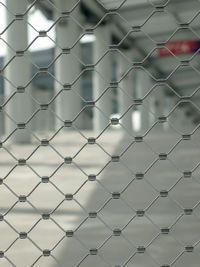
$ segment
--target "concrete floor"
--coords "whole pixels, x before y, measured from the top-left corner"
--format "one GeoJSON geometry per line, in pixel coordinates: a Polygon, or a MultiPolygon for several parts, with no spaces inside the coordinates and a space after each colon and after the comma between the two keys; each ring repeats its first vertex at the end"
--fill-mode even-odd
{"type": "MultiPolygon", "coordinates": [[[[72,266],[91,267],[125,266],[130,267],[153,267],[169,265],[176,267],[199,267],[200,257],[200,208],[198,204],[200,200],[200,168],[198,164],[200,160],[200,137],[199,132],[195,133],[190,140],[184,140],[174,131],[165,131],[155,128],[145,137],[144,142],[138,142],[133,144],[126,150],[134,139],[122,131],[106,131],[98,140],[97,144],[87,145],[78,153],[81,147],[86,143],[86,139],[78,133],[61,133],[50,142],[53,148],[44,146],[37,149],[33,155],[28,157],[38,144],[35,140],[32,145],[21,146],[5,144],[5,149],[0,149],[0,177],[6,177],[4,184],[0,186],[0,213],[5,214],[5,220],[0,222],[0,251],[4,251],[7,258],[0,258],[0,267],[14,266],[21,267],[37,266],[42,267],[72,266]],[[168,156],[166,160],[159,160],[159,154],[168,153],[179,140],[181,140],[168,156]],[[17,158],[28,158],[26,166],[16,166],[17,158]],[[65,164],[61,166],[65,157],[74,157],[72,164],[65,164]],[[112,155],[121,155],[120,162],[110,162],[112,155]],[[52,183],[41,183],[41,176],[49,176],[52,183]],[[18,202],[18,195],[27,195],[27,202],[18,202]],[[19,232],[28,232],[28,239],[19,239],[19,232]],[[51,256],[47,257],[41,256],[44,250],[51,250],[51,256]],[[88,175],[96,174],[96,181],[88,181],[88,175]],[[183,173],[193,170],[192,177],[183,177],[183,173]],[[42,219],[42,214],[52,213],[49,220],[42,219]],[[186,215],[184,209],[189,209],[195,207],[192,214],[186,215]],[[186,252],[186,246],[195,246],[193,252],[186,252]],[[70,193],[74,195],[73,200],[64,200],[66,194],[70,199],[70,193]],[[170,190],[168,197],[162,197],[161,191],[165,196],[165,190],[170,190]],[[73,237],[67,237],[65,231],[70,235],[70,230],[74,231],[73,237]],[[138,216],[139,210],[145,210],[144,216],[138,216]],[[113,191],[121,193],[119,200],[117,194],[112,195],[113,191]],[[145,173],[144,178],[140,180],[140,173],[145,173]],[[142,254],[144,246],[146,250],[142,254]],[[168,234],[165,232],[170,229],[168,234]]],[[[93,137],[93,132],[84,132],[85,137],[93,137]]]]}

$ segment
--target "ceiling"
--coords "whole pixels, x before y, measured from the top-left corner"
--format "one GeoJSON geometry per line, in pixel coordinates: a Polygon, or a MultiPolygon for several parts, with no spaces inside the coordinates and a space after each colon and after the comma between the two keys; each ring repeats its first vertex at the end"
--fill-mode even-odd
{"type": "Polygon", "coordinates": [[[176,56],[162,57],[158,56],[158,50],[157,45],[166,43],[171,41],[184,40],[200,40],[200,1],[196,0],[173,0],[169,1],[163,0],[129,0],[125,1],[121,0],[97,0],[105,9],[116,9],[116,13],[115,17],[126,32],[129,32],[128,36],[134,40],[136,46],[140,48],[143,52],[143,59],[147,58],[163,73],[159,78],[165,78],[169,77],[170,80],[181,94],[191,94],[200,84],[200,74],[195,70],[199,71],[200,69],[199,53],[193,54],[189,54],[182,56],[176,56]],[[173,71],[181,64],[181,60],[190,60],[188,66],[178,68],[177,71],[173,71]],[[171,72],[174,74],[170,76],[171,72]]]}
{"type": "MultiPolygon", "coordinates": [[[[117,37],[118,42],[128,44],[131,49],[136,50],[139,55],[140,61],[147,65],[152,67],[156,79],[164,79],[182,96],[188,96],[194,93],[200,86],[200,63],[199,52],[185,55],[178,55],[163,57],[158,56],[158,49],[163,46],[168,42],[182,40],[200,40],[200,0],[80,0],[82,10],[85,16],[85,21],[87,24],[92,23],[98,23],[105,15],[105,22],[110,20],[113,25],[113,32],[117,37]],[[188,60],[187,64],[182,62],[188,60]]],[[[46,12],[47,16],[51,17],[49,5],[44,1],[39,2],[40,6],[46,12]]],[[[200,94],[197,92],[194,99],[196,102],[200,100],[200,94]]]]}
{"type": "MultiPolygon", "coordinates": [[[[165,79],[168,84],[182,96],[189,96],[195,93],[192,101],[199,106],[200,98],[200,93],[197,91],[200,86],[200,55],[199,51],[193,53],[182,55],[173,55],[165,57],[159,56],[158,47],[172,41],[189,40],[200,40],[200,0],[123,0],[98,0],[99,5],[105,10],[113,12],[113,21],[118,23],[128,37],[134,41],[134,48],[137,47],[140,52],[140,60],[145,63],[149,62],[153,69],[156,69],[156,75],[154,71],[153,73],[156,79],[165,79]],[[186,60],[188,64],[184,64],[186,60]]],[[[193,106],[189,105],[193,113],[199,114],[193,106]]],[[[170,94],[174,93],[168,88],[170,94]]]]}

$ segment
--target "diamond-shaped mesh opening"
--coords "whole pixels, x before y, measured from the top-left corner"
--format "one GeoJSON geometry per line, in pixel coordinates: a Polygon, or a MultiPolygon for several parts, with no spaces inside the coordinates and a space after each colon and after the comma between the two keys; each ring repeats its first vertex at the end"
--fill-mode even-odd
{"type": "Polygon", "coordinates": [[[142,29],[149,37],[150,38],[156,42],[163,42],[167,41],[167,37],[168,39],[171,36],[176,29],[177,27],[177,25],[175,21],[173,21],[173,17],[171,14],[161,10],[162,11],[157,11],[152,14],[151,15],[145,23],[145,24],[142,28],[142,29]],[[164,29],[167,29],[168,36],[166,37],[163,37],[160,33],[159,35],[157,34],[159,31],[159,24],[158,26],[156,22],[158,18],[162,24],[166,26],[166,28],[163,27],[163,31],[167,31],[164,29]],[[171,21],[171,23],[168,22],[171,21]]]}
{"type": "Polygon", "coordinates": [[[154,225],[152,223],[148,218],[149,217],[142,216],[144,217],[135,217],[128,225],[128,226],[124,229],[123,234],[127,239],[128,240],[133,243],[134,246],[138,246],[139,245],[144,246],[148,245],[151,240],[159,233],[159,229],[154,225]],[[144,235],[140,235],[142,231],[144,235]]]}
{"type": "Polygon", "coordinates": [[[10,245],[10,244],[14,242],[18,236],[18,235],[6,222],[2,221],[0,224],[0,229],[2,230],[0,230],[2,234],[2,237],[0,243],[1,247],[3,251],[7,249],[10,245]]]}
{"type": "Polygon", "coordinates": [[[39,249],[33,245],[31,241],[27,239],[23,240],[20,239],[16,241],[6,254],[9,259],[16,264],[20,264],[22,258],[26,258],[24,259],[23,260],[24,264],[29,265],[33,262],[39,257],[41,253],[39,249]],[[24,247],[26,252],[22,251],[20,247],[24,247]],[[24,257],[24,253],[26,253],[27,257],[24,257]]]}
{"type": "Polygon", "coordinates": [[[14,194],[13,193],[13,192],[9,190],[10,189],[6,187],[8,186],[3,185],[2,184],[0,188],[1,194],[0,193],[1,201],[2,204],[1,207],[1,209],[0,209],[2,214],[3,214],[9,210],[10,210],[11,207],[15,204],[17,200],[17,196],[14,194]],[[4,199],[6,199],[7,200],[5,204],[4,199]]]}
{"type": "Polygon", "coordinates": [[[57,223],[60,227],[66,231],[71,229],[74,230],[79,227],[79,226],[88,216],[88,215],[84,209],[74,200],[69,201],[67,200],[66,200],[60,204],[53,213],[52,217],[57,223]]]}
{"type": "Polygon", "coordinates": [[[39,211],[50,212],[55,208],[56,208],[58,204],[62,201],[64,197],[62,194],[62,193],[55,189],[55,188],[52,184],[48,183],[49,184],[44,183],[40,183],[31,194],[29,197],[30,200],[33,205],[36,206],[39,211]],[[47,191],[44,193],[42,192],[47,191]]]}
{"type": "Polygon", "coordinates": [[[153,202],[151,206],[148,210],[147,213],[149,218],[157,225],[161,228],[162,227],[168,227],[174,223],[178,217],[182,214],[182,210],[181,209],[177,203],[173,201],[169,198],[160,198],[153,202]],[[162,214],[162,216],[158,216],[161,214],[162,214]]]}
{"type": "Polygon", "coordinates": [[[125,199],[131,207],[134,207],[134,209],[144,209],[154,200],[158,193],[147,183],[143,180],[134,180],[123,193],[123,199],[125,199]],[[145,193],[145,195],[141,195],[141,193],[144,189],[145,193]]]}
{"type": "Polygon", "coordinates": [[[174,187],[170,193],[170,197],[171,195],[181,206],[186,207],[186,206],[190,207],[194,207],[199,201],[198,194],[200,186],[199,182],[197,182],[193,179],[189,179],[185,178],[186,179],[181,179],[178,184],[174,187]],[[183,193],[181,193],[188,189],[188,192],[192,192],[190,194],[186,195],[183,196],[183,193]]]}
{"type": "Polygon", "coordinates": [[[133,216],[134,214],[134,210],[125,203],[127,202],[125,202],[120,199],[111,199],[99,213],[99,217],[111,228],[113,229],[116,228],[123,228],[130,220],[133,216]],[[118,211],[119,207],[123,214],[123,220],[122,222],[118,216],[118,211]],[[111,219],[110,214],[112,212],[112,217],[111,219]]]}
{"type": "Polygon", "coordinates": [[[103,187],[98,183],[94,183],[96,182],[91,183],[88,182],[84,184],[84,185],[76,194],[76,198],[81,204],[85,206],[86,201],[88,202],[86,207],[88,211],[92,211],[99,210],[103,205],[105,201],[105,199],[109,198],[110,194],[106,191],[104,187],[103,187]],[[94,191],[96,196],[93,198],[93,201],[88,201],[88,200],[85,196],[87,195],[85,194],[90,194],[91,197],[94,191]]]}
{"type": "Polygon", "coordinates": [[[26,232],[26,233],[31,230],[33,226],[37,223],[40,217],[38,214],[36,214],[35,210],[26,203],[19,203],[15,205],[15,206],[5,217],[6,221],[15,229],[19,232],[26,232]]]}
{"type": "Polygon", "coordinates": [[[112,234],[111,230],[107,229],[104,223],[99,220],[99,218],[88,218],[84,223],[84,224],[80,226],[80,227],[76,232],[76,237],[80,239],[87,247],[88,249],[98,247],[102,244],[103,244],[106,239],[112,234]],[[87,238],[91,236],[93,237],[91,238],[87,238]]]}
{"type": "Polygon", "coordinates": [[[58,261],[62,263],[62,262],[66,262],[71,265],[73,266],[74,265],[78,262],[80,262],[89,254],[89,250],[82,245],[76,238],[72,237],[71,239],[64,239],[60,242],[59,246],[64,249],[66,245],[70,247],[69,248],[67,251],[62,252],[58,246],[54,249],[53,254],[54,255],[56,255],[56,259],[58,256],[58,261]]]}
{"type": "Polygon", "coordinates": [[[182,252],[183,248],[174,238],[169,235],[159,235],[152,243],[148,248],[147,250],[150,256],[155,259],[155,261],[161,264],[163,263],[161,262],[171,262],[182,252]],[[160,246],[161,247],[163,248],[162,251],[159,251],[160,246]]]}
{"type": "Polygon", "coordinates": [[[99,253],[103,253],[101,254],[103,255],[105,260],[112,266],[112,265],[116,266],[118,263],[119,265],[121,264],[128,258],[132,255],[133,251],[133,249],[130,243],[125,240],[122,236],[116,237],[114,236],[109,239],[100,251],[99,253]],[[118,253],[115,254],[115,255],[111,253],[113,245],[115,247],[120,251],[121,244],[124,247],[125,253],[124,252],[122,256],[118,253]]]}
{"type": "Polygon", "coordinates": [[[195,267],[199,266],[198,265],[199,257],[200,256],[195,253],[190,254],[184,253],[184,254],[180,256],[177,260],[174,265],[176,267],[180,267],[184,264],[182,263],[186,264],[190,264],[190,262],[192,262],[194,266],[195,267]]]}
{"type": "Polygon", "coordinates": [[[64,235],[64,233],[53,221],[49,220],[41,220],[31,231],[28,236],[43,250],[47,248],[51,250],[55,245],[56,243],[60,241],[60,240],[64,235]],[[41,240],[40,234],[42,230],[43,234],[43,238],[41,240]],[[49,233],[49,229],[50,230],[52,234],[51,235],[47,234],[49,233]]]}
{"type": "Polygon", "coordinates": [[[130,169],[136,173],[137,172],[145,172],[146,169],[154,162],[157,157],[156,153],[144,142],[140,143],[134,143],[126,152],[122,157],[122,162],[129,166],[130,169]],[[133,155],[130,157],[131,152],[132,152],[134,151],[136,152],[131,154],[133,155]],[[145,154],[144,152],[145,150],[145,154]]]}
{"type": "Polygon", "coordinates": [[[182,177],[183,173],[176,168],[170,161],[166,160],[167,161],[157,161],[151,168],[145,176],[145,179],[150,183],[154,186],[153,187],[160,191],[164,188],[168,189],[167,190],[174,186],[179,180],[182,177]]]}
{"type": "Polygon", "coordinates": [[[198,232],[200,231],[198,230],[199,224],[199,218],[194,214],[190,214],[192,215],[185,215],[179,219],[173,227],[171,232],[175,239],[180,240],[183,244],[187,245],[188,244],[193,244],[197,242],[198,242],[199,238],[198,232]],[[195,229],[194,234],[188,231],[188,228],[184,227],[187,225],[191,225],[192,228],[195,229]]]}
{"type": "Polygon", "coordinates": [[[125,186],[129,184],[132,180],[134,178],[133,175],[132,171],[128,169],[121,163],[116,164],[115,162],[111,162],[110,164],[106,166],[105,170],[107,174],[107,175],[102,177],[100,180],[100,181],[105,187],[105,188],[111,192],[119,192],[123,190],[125,186]],[[123,173],[123,177],[122,177],[121,173],[123,173]]]}
{"type": "Polygon", "coordinates": [[[173,153],[172,152],[169,156],[169,158],[174,164],[177,168],[183,171],[186,170],[192,170],[199,162],[198,158],[199,156],[199,150],[195,143],[189,142],[190,143],[186,142],[189,140],[183,140],[174,148],[173,153]],[[190,157],[188,152],[183,158],[182,150],[183,151],[188,148],[186,147],[190,147],[190,148],[193,152],[195,156],[192,162],[190,159],[188,158],[190,157]]]}
{"type": "Polygon", "coordinates": [[[64,164],[53,174],[52,175],[50,179],[53,184],[62,192],[64,193],[68,193],[70,192],[74,194],[82,185],[87,179],[87,176],[80,171],[82,170],[77,169],[74,165],[70,165],[64,164]]]}
{"type": "Polygon", "coordinates": [[[13,188],[13,189],[17,195],[28,195],[32,190],[40,181],[36,175],[31,169],[26,166],[17,166],[6,178],[4,181],[5,184],[8,185],[9,188],[13,188]],[[16,178],[18,182],[16,186],[16,178]]]}

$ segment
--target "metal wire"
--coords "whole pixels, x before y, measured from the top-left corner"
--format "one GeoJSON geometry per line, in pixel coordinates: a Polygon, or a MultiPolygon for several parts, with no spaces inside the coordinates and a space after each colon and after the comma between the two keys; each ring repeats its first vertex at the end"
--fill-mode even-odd
{"type": "MultiPolygon", "coordinates": [[[[0,70],[0,74],[4,81],[12,87],[12,92],[4,96],[0,111],[6,121],[12,121],[13,125],[12,129],[1,136],[0,147],[0,168],[1,172],[0,187],[1,192],[0,223],[2,239],[0,243],[0,266],[100,266],[122,267],[129,266],[163,266],[188,266],[185,257],[194,255],[194,261],[190,260],[193,267],[198,266],[200,236],[196,227],[196,238],[190,233],[191,229],[189,224],[197,226],[199,222],[199,212],[200,196],[194,189],[199,187],[199,145],[198,141],[199,121],[188,132],[184,132],[169,119],[183,103],[190,105],[193,113],[199,114],[200,106],[193,100],[199,91],[199,86],[190,95],[182,95],[173,83],[173,77],[181,66],[187,65],[199,76],[199,69],[190,63],[198,54],[199,50],[185,62],[164,45],[172,40],[180,29],[189,30],[199,39],[199,34],[190,26],[200,12],[196,12],[187,23],[181,23],[168,8],[172,1],[162,1],[161,5],[147,0],[151,12],[143,18],[140,25],[133,25],[124,17],[121,11],[127,3],[134,4],[133,0],[114,1],[114,8],[107,8],[106,1],[96,0],[94,1],[103,12],[101,18],[94,18],[95,23],[88,29],[79,19],[73,13],[88,1],[77,0],[68,10],[58,8],[56,1],[48,1],[35,0],[27,2],[27,9],[21,14],[15,14],[0,0],[0,5],[14,17],[0,33],[0,39],[13,54],[11,58],[5,60],[0,70]],[[110,91],[118,90],[129,99],[129,94],[122,84],[130,74],[139,69],[153,81],[141,97],[132,97],[131,102],[121,114],[119,118],[110,118],[106,111],[101,109],[99,102],[104,101],[110,91]],[[90,33],[94,34],[101,27],[118,26],[120,20],[127,25],[127,31],[122,33],[117,43],[110,43],[97,61],[90,64],[84,63],[82,58],[73,50],[84,36],[90,33]],[[164,42],[157,41],[143,28],[150,23],[153,16],[165,13],[176,19],[176,27],[164,42]],[[36,32],[37,36],[22,50],[16,52],[12,43],[8,43],[4,36],[18,21],[23,21],[36,32]],[[45,37],[52,41],[55,47],[54,59],[47,66],[39,67],[28,53],[37,40],[45,37]],[[51,38],[50,33],[66,18],[81,28],[80,34],[69,47],[62,47],[58,39],[51,38]],[[91,96],[91,100],[86,100],[83,94],[76,90],[76,84],[88,70],[101,77],[103,88],[97,97],[91,96]],[[116,81],[103,76],[98,66],[112,53],[116,53],[126,60],[127,68],[116,81]],[[82,70],[71,80],[64,84],[55,71],[50,70],[65,54],[73,56],[73,60],[82,65],[82,70]],[[40,73],[54,80],[59,88],[49,100],[45,102],[39,100],[29,88],[40,73]],[[99,111],[107,120],[105,127],[97,132],[89,132],[92,136],[88,136],[88,132],[79,127],[77,122],[88,108],[99,111]],[[130,131],[122,121],[131,111],[143,109],[154,118],[150,126],[139,133],[130,131]],[[69,90],[83,103],[79,110],[73,117],[63,119],[55,108],[58,99],[69,90]],[[7,71],[16,59],[19,61],[25,58],[37,71],[26,82],[22,79],[17,82],[7,77],[7,71]],[[33,8],[43,10],[45,6],[57,15],[49,29],[39,31],[27,19],[33,8]],[[157,114],[153,108],[144,101],[152,101],[158,86],[165,87],[163,91],[174,97],[175,103],[163,114],[157,114]],[[154,62],[153,53],[162,48],[166,49],[177,63],[171,72],[164,76],[154,62]],[[17,97],[31,100],[36,108],[19,122],[8,108],[17,97]],[[132,45],[138,51],[136,36],[138,33],[150,41],[154,46],[146,52],[142,51],[143,56],[133,60],[126,55],[126,46],[132,45]],[[59,123],[52,132],[47,130],[42,133],[32,127],[32,123],[38,119],[45,110],[59,123]],[[12,142],[16,134],[20,135],[24,131],[31,136],[31,142],[25,146],[12,142]],[[168,125],[169,130],[162,139],[161,132],[155,129],[168,125]],[[173,171],[172,177],[162,177],[162,165],[164,174],[173,171]],[[187,153],[189,158],[185,165],[180,163],[187,153]],[[182,187],[187,193],[181,198],[180,192],[182,187]],[[186,243],[182,235],[186,235],[191,243],[186,243]],[[182,227],[182,220],[186,220],[186,226],[182,227]],[[119,126],[119,131],[109,130],[119,126]],[[154,130],[158,132],[155,139],[153,134],[154,130]],[[155,183],[154,176],[160,176],[155,183]],[[193,201],[193,189],[196,194],[193,201]],[[165,163],[168,171],[164,170],[165,163]],[[165,205],[169,206],[165,212],[165,205]],[[65,255],[61,255],[63,250],[65,255]]],[[[15,109],[23,109],[26,105],[22,104],[15,109]]]]}

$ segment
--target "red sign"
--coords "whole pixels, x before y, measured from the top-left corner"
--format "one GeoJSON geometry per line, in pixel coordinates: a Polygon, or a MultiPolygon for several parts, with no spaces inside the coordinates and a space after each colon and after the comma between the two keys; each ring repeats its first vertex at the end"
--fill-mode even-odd
{"type": "Polygon", "coordinates": [[[165,46],[167,48],[162,48],[158,50],[159,57],[160,56],[173,56],[173,54],[176,55],[183,55],[193,53],[197,51],[200,47],[200,41],[198,40],[185,40],[181,41],[174,41],[166,43],[165,46]]]}

